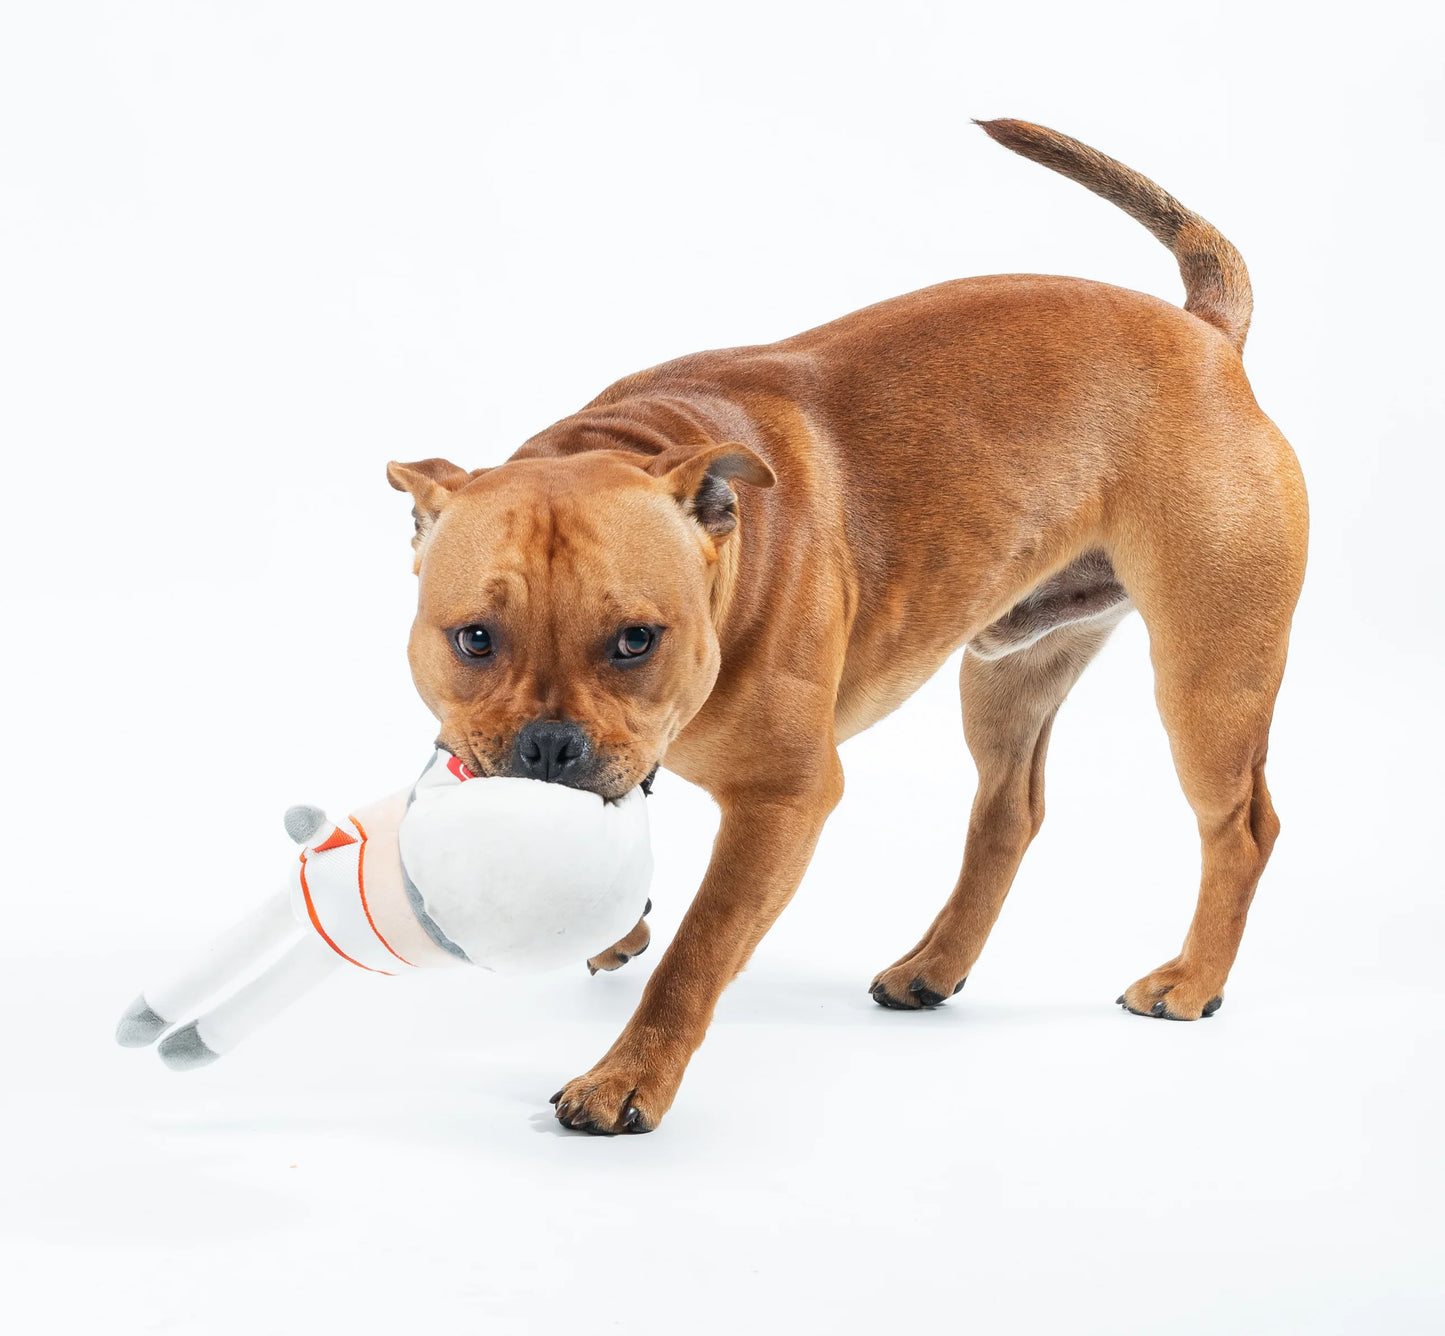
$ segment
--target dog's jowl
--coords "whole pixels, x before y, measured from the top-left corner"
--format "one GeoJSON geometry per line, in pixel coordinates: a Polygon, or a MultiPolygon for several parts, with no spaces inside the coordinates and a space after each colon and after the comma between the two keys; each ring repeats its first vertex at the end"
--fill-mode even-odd
{"type": "MultiPolygon", "coordinates": [[[[1086,280],[1018,275],[958,280],[880,304],[776,344],[693,355],[629,377],[524,444],[506,464],[468,472],[440,458],[389,466],[390,482],[414,497],[419,606],[409,648],[415,684],[440,723],[439,741],[480,775],[526,774],[618,797],[663,765],[709,790],[723,811],[709,871],[627,1027],[592,1069],[557,1092],[557,1117],[570,1126],[598,1133],[650,1131],[667,1111],[719,998],[793,894],[843,785],[836,745],[892,711],[962,645],[962,722],[979,777],[958,883],[917,945],[871,982],[875,1001],[904,1011],[941,1004],[968,978],[1044,811],[1044,764],[1054,713],[1121,618],[1137,608],[1148,627],[1159,707],[1203,845],[1199,902],[1178,956],[1129,985],[1119,1001],[1136,1014],[1193,1021],[1218,1009],[1256,885],[1279,829],[1263,775],[1269,730],[1306,557],[1306,491],[1292,449],[1257,405],[1240,361],[1252,305],[1243,259],[1213,227],[1139,174],[1067,137],[1020,121],[984,123],[993,139],[1103,195],[1145,226],[1176,255],[1187,292],[1184,307],[1086,280]]],[[[647,946],[642,925],[591,966],[613,969],[647,946]]]]}

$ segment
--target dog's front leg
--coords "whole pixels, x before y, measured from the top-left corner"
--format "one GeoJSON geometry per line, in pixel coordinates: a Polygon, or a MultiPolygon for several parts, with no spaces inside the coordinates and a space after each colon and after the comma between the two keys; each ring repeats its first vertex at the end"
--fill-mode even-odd
{"type": "Polygon", "coordinates": [[[672,1103],[690,1057],[702,1041],[722,991],[731,982],[797,889],[826,818],[842,794],[842,769],[832,748],[811,771],[810,783],[786,792],[754,790],[731,792],[720,799],[723,813],[708,872],[674,939],[645,988],[638,1009],[608,1053],[589,1072],[571,1081],[553,1097],[558,1119],[571,1128],[604,1135],[653,1130],[672,1103]]]}

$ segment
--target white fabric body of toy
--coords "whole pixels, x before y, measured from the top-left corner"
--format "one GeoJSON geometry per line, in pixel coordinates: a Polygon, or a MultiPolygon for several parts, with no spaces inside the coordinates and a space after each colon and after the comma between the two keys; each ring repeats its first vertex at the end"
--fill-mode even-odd
{"type": "Polygon", "coordinates": [[[641,919],[653,873],[645,795],[639,787],[612,803],[590,793],[537,780],[504,778],[418,788],[399,832],[401,865],[422,898],[426,915],[477,965],[504,972],[536,972],[585,961],[625,936],[641,919]]]}
{"type": "Polygon", "coordinates": [[[613,803],[586,792],[535,780],[503,778],[476,781],[458,760],[439,750],[412,790],[395,794],[358,813],[302,854],[292,891],[292,908],[299,922],[309,922],[344,959],[384,974],[463,960],[500,972],[538,972],[583,961],[625,936],[638,921],[647,900],[652,868],[645,796],[639,787],[613,803]],[[444,953],[440,958],[417,938],[418,924],[444,953]]]}
{"type": "Polygon", "coordinates": [[[626,936],[646,911],[652,868],[645,795],[640,786],[617,801],[536,779],[475,779],[459,760],[438,749],[415,785],[370,805],[335,826],[316,808],[291,808],[286,815],[287,832],[303,846],[290,886],[221,936],[189,971],[138,996],[117,1026],[117,1041],[131,1047],[147,1046],[169,1030],[159,1047],[166,1064],[179,1069],[208,1064],[345,962],[382,975],[466,962],[505,972],[535,972],[584,961],[626,936]],[[229,990],[229,995],[194,1021],[199,1006],[229,990]]]}

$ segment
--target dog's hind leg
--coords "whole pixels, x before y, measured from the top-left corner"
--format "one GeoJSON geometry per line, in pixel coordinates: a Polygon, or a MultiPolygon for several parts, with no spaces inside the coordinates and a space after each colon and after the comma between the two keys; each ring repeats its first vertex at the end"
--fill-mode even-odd
{"type": "Polygon", "coordinates": [[[1263,775],[1274,703],[1283,672],[1291,618],[1303,575],[1306,526],[1302,488],[1292,488],[1290,472],[1282,465],[1278,477],[1244,494],[1261,501],[1209,534],[1196,531],[1156,553],[1144,550],[1125,557],[1126,578],[1149,630],[1158,706],[1167,731],[1180,784],[1196,818],[1202,846],[1202,874],[1196,910],[1179,955],[1129,986],[1118,1002],[1133,1013],[1189,1021],[1217,1011],[1240,943],[1248,909],[1280,828],[1263,775]]]}
{"type": "Polygon", "coordinates": [[[922,940],[913,950],[874,979],[869,992],[881,1006],[909,1010],[936,1005],[960,989],[982,950],[1026,850],[1039,829],[1044,815],[1044,764],[1053,718],[1069,691],[1131,605],[1124,598],[1112,599],[1094,619],[1066,624],[1010,653],[991,641],[981,655],[971,647],[963,659],[960,680],[965,736],[978,771],[978,785],[970,818],[962,868],[953,893],[922,940]]]}
{"type": "Polygon", "coordinates": [[[1256,662],[1246,666],[1234,661],[1202,657],[1190,663],[1156,661],[1157,694],[1182,788],[1196,816],[1202,847],[1202,877],[1196,909],[1180,955],[1132,984],[1117,1001],[1132,1013],[1187,1021],[1214,1014],[1222,1002],[1223,988],[1239,947],[1248,909],[1280,828],[1263,775],[1269,729],[1283,658],[1282,643],[1276,663],[1256,662]]]}

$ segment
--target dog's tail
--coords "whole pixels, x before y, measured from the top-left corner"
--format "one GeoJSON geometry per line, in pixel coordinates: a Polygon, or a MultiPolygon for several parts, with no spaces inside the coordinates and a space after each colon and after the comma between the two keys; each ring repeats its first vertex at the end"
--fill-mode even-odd
{"type": "Polygon", "coordinates": [[[1186,290],[1184,309],[1220,329],[1241,352],[1252,314],[1252,291],[1243,257],[1218,230],[1144,176],[1076,140],[1045,127],[1018,120],[975,121],[996,142],[1071,179],[1118,206],[1147,229],[1172,252],[1177,261],[1186,290]]]}

